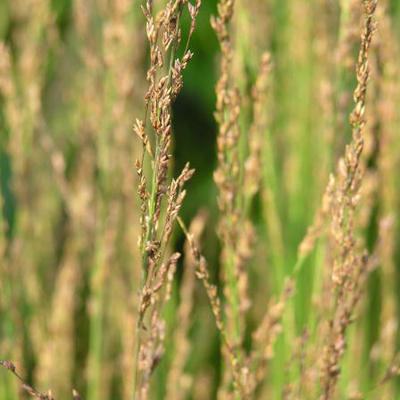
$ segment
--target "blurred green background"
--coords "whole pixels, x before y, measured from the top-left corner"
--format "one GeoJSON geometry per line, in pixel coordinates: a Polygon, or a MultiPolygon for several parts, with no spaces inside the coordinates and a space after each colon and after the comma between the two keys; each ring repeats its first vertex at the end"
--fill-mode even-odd
{"type": "MultiPolygon", "coordinates": [[[[136,118],[142,118],[148,55],[144,23],[138,1],[76,0],[0,0],[0,172],[2,205],[0,244],[0,359],[13,360],[26,380],[44,390],[52,388],[57,399],[67,399],[74,386],[87,400],[129,398],[133,365],[133,342],[140,264],[136,244],[139,231],[139,210],[134,162],[141,149],[131,128],[136,118]]],[[[301,0],[238,0],[232,32],[235,44],[234,74],[242,96],[242,161],[246,157],[248,133],[252,118],[251,89],[256,80],[261,53],[269,49],[273,65],[268,92],[262,188],[252,201],[250,216],[257,232],[257,242],[248,269],[252,306],[247,318],[246,347],[251,347],[252,334],[273,296],[279,296],[284,280],[298,262],[298,247],[319,207],[328,179],[351,136],[348,115],[352,108],[351,95],[356,83],[354,67],[359,46],[360,20],[359,1],[301,0]]],[[[347,398],[352,390],[364,393],[365,398],[397,398],[400,386],[381,389],[374,386],[398,350],[399,291],[398,158],[400,141],[398,135],[400,1],[382,1],[377,17],[380,28],[373,48],[371,94],[367,102],[366,191],[358,231],[370,251],[377,251],[383,259],[369,279],[360,319],[351,329],[338,398],[347,398]],[[386,221],[390,226],[386,237],[380,238],[379,229],[386,221]]],[[[187,186],[187,194],[181,214],[188,226],[200,209],[207,209],[208,217],[202,244],[214,282],[220,284],[219,258],[220,246],[215,232],[218,220],[217,191],[213,179],[216,162],[215,86],[218,76],[219,45],[208,20],[216,11],[216,0],[204,1],[190,47],[195,54],[184,74],[184,87],[173,107],[174,122],[173,165],[175,177],[188,160],[196,172],[187,186]]],[[[302,375],[297,366],[285,371],[296,344],[287,344],[307,327],[311,334],[308,364],[312,366],[318,341],[319,304],[331,260],[325,235],[305,259],[297,279],[297,293],[290,306],[295,312],[294,331],[280,337],[260,398],[281,398],[282,388],[302,375]]],[[[197,283],[192,294],[194,305],[187,333],[191,345],[180,382],[182,399],[215,399],[223,374],[219,338],[202,286],[197,283]]],[[[153,378],[152,399],[175,398],[168,386],[171,366],[178,346],[174,334],[181,323],[177,318],[185,275],[182,262],[177,273],[174,295],[165,312],[167,323],[166,353],[153,378]]],[[[14,378],[0,370],[0,399],[13,400],[23,396],[14,378]]],[[[184,235],[177,228],[173,246],[182,251],[184,235]]],[[[190,19],[186,13],[182,24],[183,36],[187,34],[190,19]]]]}

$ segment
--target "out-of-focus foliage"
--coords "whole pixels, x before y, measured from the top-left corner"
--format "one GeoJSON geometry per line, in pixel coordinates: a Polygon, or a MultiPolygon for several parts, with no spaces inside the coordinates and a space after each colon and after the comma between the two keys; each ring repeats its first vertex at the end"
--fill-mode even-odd
{"type": "MultiPolygon", "coordinates": [[[[349,122],[357,80],[356,67],[364,18],[360,0],[236,0],[232,21],[227,21],[232,47],[228,81],[219,110],[219,127],[214,118],[217,98],[214,90],[220,75],[221,47],[210,24],[210,15],[217,15],[217,0],[203,1],[189,49],[195,54],[183,74],[183,88],[172,107],[173,143],[172,174],[176,177],[188,161],[196,171],[186,186],[187,194],[179,214],[195,235],[208,262],[210,281],[216,284],[225,310],[233,300],[225,270],[230,254],[240,260],[248,289],[240,291],[241,362],[252,367],[252,350],[264,361],[253,398],[315,399],[322,395],[325,341],[337,300],[331,279],[337,263],[358,265],[359,248],[368,250],[370,274],[360,290],[360,300],[342,342],[338,339],[333,350],[340,352],[346,337],[347,348],[340,360],[340,374],[334,398],[394,399],[400,396],[397,374],[399,339],[399,205],[400,3],[396,0],[380,0],[374,17],[378,25],[369,52],[370,77],[365,106],[364,145],[359,161],[362,179],[348,178],[360,185],[339,196],[326,190],[332,172],[340,183],[352,170],[339,161],[354,133],[349,122]],[[222,184],[215,185],[213,175],[219,165],[217,138],[221,133],[221,121],[232,111],[226,101],[237,88],[240,97],[237,148],[238,175],[226,168],[222,184]],[[238,190],[241,201],[227,214],[216,202],[228,204],[230,183],[238,190]],[[267,51],[269,55],[265,82],[260,82],[259,64],[267,51]],[[341,220],[323,201],[324,193],[343,214],[341,220]],[[296,294],[284,296],[286,278],[292,277],[296,294]],[[357,245],[346,243],[355,236],[357,245]]],[[[0,360],[11,360],[25,381],[43,391],[50,388],[56,399],[70,399],[73,387],[87,400],[131,399],[135,364],[136,328],[142,261],[137,243],[141,228],[135,162],[143,149],[132,128],[137,118],[143,119],[149,56],[145,20],[138,0],[0,0],[0,360]]],[[[172,297],[163,310],[165,329],[165,352],[152,377],[150,399],[228,399],[233,389],[225,349],[202,284],[195,278],[195,263],[184,234],[177,224],[170,250],[183,252],[173,284],[172,297]]],[[[8,371],[0,370],[0,399],[15,400],[28,395],[8,371]]],[[[183,38],[189,33],[190,17],[186,11],[181,22],[183,38]]],[[[156,0],[153,7],[159,11],[168,1],[156,0]]],[[[229,329],[229,310],[225,318],[229,329]]]]}

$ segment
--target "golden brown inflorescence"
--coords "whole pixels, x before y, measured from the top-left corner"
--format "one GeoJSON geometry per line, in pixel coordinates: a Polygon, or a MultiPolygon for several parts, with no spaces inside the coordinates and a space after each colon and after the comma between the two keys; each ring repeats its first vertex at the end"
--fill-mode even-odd
{"type": "MultiPolygon", "coordinates": [[[[292,291],[285,289],[277,306],[272,302],[254,336],[254,347],[248,355],[244,348],[243,343],[246,313],[251,305],[248,293],[248,267],[254,251],[256,232],[249,217],[252,202],[255,196],[260,190],[264,160],[262,160],[263,136],[267,130],[266,103],[271,65],[271,56],[267,50],[261,57],[259,71],[251,93],[252,120],[247,127],[248,153],[243,161],[241,155],[244,138],[241,123],[243,108],[241,100],[242,96],[235,80],[234,65],[235,45],[230,34],[235,2],[231,0],[222,0],[217,3],[218,15],[211,18],[211,24],[217,36],[221,50],[220,75],[215,88],[217,97],[215,116],[218,125],[217,148],[218,165],[213,177],[219,191],[218,204],[221,216],[218,228],[218,233],[222,246],[221,262],[223,267],[225,305],[222,320],[219,302],[213,286],[209,286],[208,275],[200,274],[204,282],[213,306],[214,313],[225,343],[224,356],[231,370],[225,369],[224,383],[220,387],[220,396],[231,396],[232,380],[235,398],[250,399],[264,376],[266,362],[271,358],[272,348],[281,328],[280,321],[285,303],[292,291]]],[[[205,262],[199,258],[199,266],[205,262]]]]}
{"type": "Polygon", "coordinates": [[[333,316],[329,322],[321,371],[322,399],[328,400],[333,398],[340,371],[340,361],[346,349],[346,331],[352,321],[355,308],[360,298],[369,268],[369,259],[368,255],[361,245],[355,234],[355,212],[360,199],[360,188],[362,183],[363,173],[360,163],[364,143],[363,132],[365,125],[365,109],[367,85],[369,78],[368,53],[372,37],[376,28],[373,16],[376,6],[376,1],[367,1],[363,2],[365,19],[356,69],[357,77],[357,86],[353,95],[355,106],[350,117],[350,122],[352,129],[352,141],[346,148],[344,158],[339,161],[338,172],[330,206],[331,226],[331,232],[336,244],[335,249],[336,253],[332,273],[332,278],[335,300],[332,311],[333,316]]]}
{"type": "Polygon", "coordinates": [[[182,73],[193,55],[189,48],[190,39],[195,28],[196,19],[200,9],[201,1],[197,0],[194,6],[186,0],[169,1],[161,11],[154,18],[152,1],[148,0],[142,9],[146,19],[146,31],[150,49],[150,66],[147,72],[148,89],[145,96],[145,115],[143,120],[137,120],[134,129],[143,144],[143,152],[141,158],[135,163],[139,179],[138,193],[141,201],[141,233],[139,242],[142,259],[142,278],[138,311],[137,334],[136,370],[134,381],[134,398],[147,399],[151,374],[161,359],[163,352],[164,326],[161,316],[163,306],[170,296],[173,277],[180,254],[176,253],[168,256],[168,244],[172,233],[173,225],[177,217],[186,193],[183,187],[195,172],[187,164],[176,179],[169,180],[171,155],[170,150],[172,138],[172,126],[171,105],[178,95],[183,85],[182,73]],[[176,55],[182,40],[180,21],[186,8],[192,21],[182,57],[178,59],[176,55]],[[150,157],[151,166],[149,175],[146,172],[146,155],[150,157]],[[147,130],[147,119],[151,127],[147,130]]]}

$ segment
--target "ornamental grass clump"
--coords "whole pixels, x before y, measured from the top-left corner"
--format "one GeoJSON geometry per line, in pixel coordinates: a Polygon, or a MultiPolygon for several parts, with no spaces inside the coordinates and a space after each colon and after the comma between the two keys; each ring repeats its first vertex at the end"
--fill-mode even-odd
{"type": "Polygon", "coordinates": [[[246,400],[283,399],[287,400],[394,399],[400,394],[399,307],[398,281],[400,126],[398,107],[400,96],[398,23],[400,9],[396,1],[378,0],[284,0],[144,0],[138,3],[127,0],[3,0],[0,5],[0,356],[0,387],[0,400],[28,399],[121,400],[246,400]]]}

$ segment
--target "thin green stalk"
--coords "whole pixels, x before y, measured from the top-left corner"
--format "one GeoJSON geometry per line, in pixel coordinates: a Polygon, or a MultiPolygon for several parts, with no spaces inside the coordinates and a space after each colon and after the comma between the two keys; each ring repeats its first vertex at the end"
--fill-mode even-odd
{"type": "Polygon", "coordinates": [[[88,383],[88,391],[87,396],[88,400],[98,400],[102,398],[101,393],[101,372],[103,349],[103,331],[104,309],[104,279],[105,257],[104,250],[105,243],[99,232],[96,241],[96,248],[95,261],[92,269],[91,284],[91,305],[90,316],[89,339],[88,383]]]}
{"type": "MultiPolygon", "coordinates": [[[[9,282],[10,284],[10,278],[6,276],[6,272],[4,269],[4,264],[6,241],[4,225],[3,208],[2,194],[0,189],[0,260],[3,259],[3,263],[0,267],[1,281],[0,285],[2,298],[2,301],[4,308],[0,309],[0,313],[2,321],[2,325],[0,335],[0,341],[11,341],[15,337],[11,314],[11,300],[9,282]]],[[[6,400],[16,400],[18,397],[15,379],[7,373],[2,374],[0,381],[0,398],[6,400]]]]}
{"type": "MultiPolygon", "coordinates": [[[[87,400],[98,400],[102,398],[101,393],[101,370],[103,354],[104,331],[105,295],[106,250],[107,246],[113,246],[105,241],[106,217],[106,210],[109,205],[110,191],[109,184],[110,180],[108,167],[109,157],[106,129],[99,136],[98,155],[98,160],[100,172],[99,181],[99,186],[104,190],[98,192],[97,209],[96,215],[99,221],[96,226],[95,248],[94,261],[91,272],[90,281],[91,296],[90,297],[91,305],[89,327],[89,353],[88,357],[89,361],[88,370],[89,375],[87,400]]],[[[107,120],[103,123],[107,126],[107,120]]]]}
{"type": "MultiPolygon", "coordinates": [[[[109,132],[112,132],[112,122],[110,116],[106,114],[102,122],[101,129],[98,135],[97,156],[97,160],[99,171],[96,209],[96,216],[98,220],[96,225],[94,259],[93,265],[91,270],[90,283],[91,294],[90,299],[91,305],[89,327],[88,379],[88,400],[98,400],[104,397],[101,391],[103,356],[106,283],[105,279],[107,258],[107,248],[112,247],[113,243],[107,243],[105,236],[108,225],[108,213],[113,193],[111,185],[112,177],[110,153],[111,139],[109,132]]],[[[111,82],[110,71],[104,71],[105,86],[104,109],[109,111],[112,107],[114,92],[111,82]]]]}

